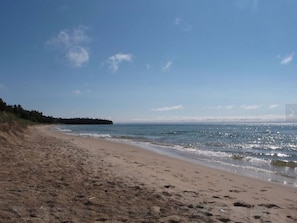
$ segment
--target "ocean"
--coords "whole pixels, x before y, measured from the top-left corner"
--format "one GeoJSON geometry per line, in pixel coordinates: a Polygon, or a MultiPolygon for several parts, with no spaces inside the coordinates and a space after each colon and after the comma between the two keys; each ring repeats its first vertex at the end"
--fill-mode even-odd
{"type": "Polygon", "coordinates": [[[54,128],[65,133],[85,137],[101,138],[135,145],[158,153],[183,159],[211,167],[221,169],[243,175],[287,185],[297,187],[297,124],[276,124],[258,123],[254,124],[250,123],[231,124],[215,123],[202,123],[200,124],[125,124],[103,125],[60,125],[54,128]]]}

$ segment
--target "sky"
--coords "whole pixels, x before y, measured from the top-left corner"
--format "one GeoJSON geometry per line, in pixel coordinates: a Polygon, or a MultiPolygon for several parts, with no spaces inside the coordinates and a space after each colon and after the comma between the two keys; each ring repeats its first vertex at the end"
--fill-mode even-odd
{"type": "Polygon", "coordinates": [[[43,1],[35,0],[1,0],[0,5],[0,97],[9,104],[21,104],[25,109],[42,111],[45,115],[57,117],[86,117],[112,119],[115,123],[128,122],[168,122],[218,120],[276,120],[285,118],[286,107],[297,104],[297,0],[291,0],[162,0],[94,0],[86,1],[70,0],[66,1],[60,0],[43,1]]]}

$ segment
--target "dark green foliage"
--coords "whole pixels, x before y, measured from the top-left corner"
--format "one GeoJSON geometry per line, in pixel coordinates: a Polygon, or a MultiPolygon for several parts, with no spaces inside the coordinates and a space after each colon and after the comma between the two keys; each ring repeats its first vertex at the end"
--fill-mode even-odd
{"type": "Polygon", "coordinates": [[[4,111],[5,110],[7,106],[5,102],[0,98],[0,111],[4,111]]]}
{"type": "Polygon", "coordinates": [[[59,122],[63,124],[113,124],[112,121],[108,120],[99,119],[83,118],[72,118],[70,119],[59,119],[59,122]]]}
{"type": "MultiPolygon", "coordinates": [[[[73,118],[69,119],[55,118],[50,116],[46,116],[41,113],[43,112],[35,111],[36,110],[30,111],[23,109],[21,105],[7,105],[0,97],[0,111],[4,117],[6,113],[7,114],[13,114],[18,118],[31,121],[36,123],[55,124],[113,124],[113,122],[109,120],[98,119],[84,118],[73,118]]],[[[4,119],[1,119],[0,122],[2,121],[2,123],[4,119]]],[[[1,118],[1,113],[0,116],[1,118]]]]}

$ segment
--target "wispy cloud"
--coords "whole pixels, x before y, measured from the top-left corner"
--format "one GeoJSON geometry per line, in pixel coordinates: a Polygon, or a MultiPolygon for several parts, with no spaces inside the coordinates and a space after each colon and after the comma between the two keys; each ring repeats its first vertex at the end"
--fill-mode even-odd
{"type": "Polygon", "coordinates": [[[269,106],[270,110],[271,109],[279,107],[279,105],[277,104],[272,104],[270,105],[269,106]]]}
{"type": "Polygon", "coordinates": [[[78,26],[78,27],[71,29],[72,30],[68,29],[61,30],[58,34],[47,41],[46,44],[52,48],[60,52],[64,53],[65,57],[72,65],[76,67],[80,67],[89,61],[89,50],[87,46],[90,41],[90,37],[86,34],[89,28],[85,26],[78,26]]]}
{"type": "Polygon", "coordinates": [[[192,25],[189,24],[185,22],[185,20],[180,17],[176,17],[173,22],[173,24],[180,27],[182,31],[191,31],[192,29],[192,25]]]}
{"type": "Polygon", "coordinates": [[[248,110],[254,110],[258,109],[262,107],[262,105],[242,105],[241,108],[248,110]]]}
{"type": "Polygon", "coordinates": [[[230,110],[236,107],[235,105],[219,105],[215,106],[207,106],[202,108],[207,109],[217,109],[215,110],[225,109],[230,110]]]}
{"type": "Polygon", "coordinates": [[[162,68],[163,71],[165,71],[169,69],[172,65],[173,62],[172,61],[168,61],[162,68]]]}
{"type": "Polygon", "coordinates": [[[285,57],[277,56],[281,61],[279,62],[283,65],[286,65],[292,62],[292,61],[294,57],[294,53],[292,53],[290,54],[285,57]]]}
{"type": "Polygon", "coordinates": [[[172,106],[157,108],[153,108],[152,111],[162,112],[167,111],[177,110],[181,110],[185,108],[181,105],[174,105],[176,106],[172,106]]]}
{"type": "Polygon", "coordinates": [[[126,61],[127,62],[132,62],[132,56],[131,54],[127,54],[119,53],[114,55],[110,57],[109,56],[108,62],[110,66],[108,67],[114,72],[116,72],[119,68],[119,64],[126,61]]]}
{"type": "Polygon", "coordinates": [[[183,20],[179,17],[176,17],[174,20],[174,24],[176,25],[180,25],[183,20]]]}
{"type": "Polygon", "coordinates": [[[88,50],[84,47],[80,46],[75,46],[71,48],[70,48],[66,55],[67,59],[73,63],[76,67],[80,67],[81,66],[85,63],[89,61],[89,54],[88,50]]]}
{"type": "Polygon", "coordinates": [[[77,89],[73,91],[75,95],[80,95],[81,93],[81,91],[77,89]]]}
{"type": "Polygon", "coordinates": [[[69,10],[69,6],[67,5],[62,5],[58,7],[58,10],[62,13],[68,10],[69,10]]]}
{"type": "Polygon", "coordinates": [[[234,108],[236,106],[234,105],[226,105],[228,106],[224,106],[224,108],[230,110],[234,108]]]}

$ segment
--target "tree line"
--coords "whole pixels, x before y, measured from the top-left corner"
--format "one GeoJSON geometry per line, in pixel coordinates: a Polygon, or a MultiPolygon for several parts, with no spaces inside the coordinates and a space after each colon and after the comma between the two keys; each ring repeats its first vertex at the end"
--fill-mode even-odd
{"type": "Polygon", "coordinates": [[[25,109],[20,105],[7,105],[5,101],[3,101],[1,97],[0,100],[0,112],[5,113],[11,113],[18,117],[19,118],[27,120],[38,123],[51,124],[113,124],[113,122],[109,120],[102,119],[84,118],[57,118],[50,116],[46,116],[42,114],[44,113],[35,110],[31,110],[31,111],[25,109]]]}

